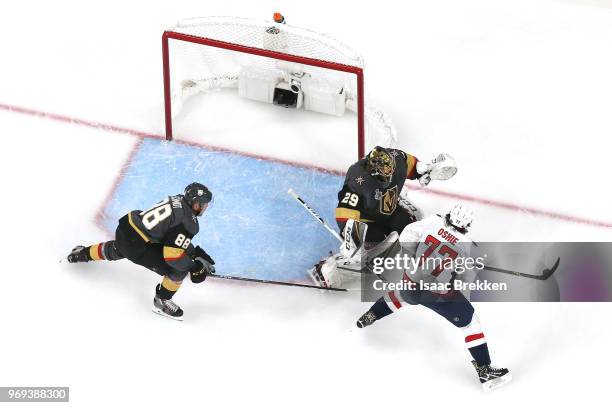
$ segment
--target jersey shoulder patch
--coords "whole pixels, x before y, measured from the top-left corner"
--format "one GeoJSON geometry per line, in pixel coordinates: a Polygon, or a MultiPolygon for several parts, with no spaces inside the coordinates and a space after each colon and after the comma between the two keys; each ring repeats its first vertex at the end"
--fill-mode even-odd
{"type": "Polygon", "coordinates": [[[345,187],[348,187],[348,191],[349,190],[356,193],[360,193],[364,190],[368,188],[369,181],[371,177],[367,170],[365,166],[365,159],[363,159],[358,162],[354,164],[348,169],[345,180],[345,187]]]}
{"type": "Polygon", "coordinates": [[[391,153],[393,157],[398,158],[398,157],[403,160],[405,160],[407,157],[407,153],[402,150],[398,149],[395,149],[391,148],[393,149],[388,149],[391,153]]]}

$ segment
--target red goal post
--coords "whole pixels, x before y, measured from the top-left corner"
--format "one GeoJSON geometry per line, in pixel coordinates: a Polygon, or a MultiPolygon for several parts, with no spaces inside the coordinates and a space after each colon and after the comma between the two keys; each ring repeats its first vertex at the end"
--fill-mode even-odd
{"type": "MultiPolygon", "coordinates": [[[[225,50],[241,54],[267,58],[277,61],[284,61],[309,67],[315,67],[336,72],[354,75],[355,89],[350,90],[354,95],[354,99],[351,103],[357,117],[357,142],[358,158],[362,158],[365,154],[366,145],[367,109],[364,102],[364,75],[361,57],[357,54],[348,54],[350,50],[347,46],[346,50],[329,37],[306,30],[273,22],[259,22],[247,19],[213,17],[209,18],[185,20],[174,28],[164,32],[162,38],[165,121],[166,140],[172,140],[173,136],[173,103],[173,87],[176,88],[178,79],[173,77],[171,60],[173,56],[169,45],[171,40],[219,50],[225,50]],[[294,45],[297,42],[294,37],[307,44],[301,48],[293,49],[291,44],[280,51],[256,46],[249,36],[259,35],[260,29],[266,26],[283,30],[288,30],[294,45]],[[253,30],[246,35],[239,34],[250,40],[245,40],[232,32],[231,24],[240,24],[235,31],[243,33],[246,27],[253,30]],[[216,31],[226,23],[229,27],[218,36],[216,31]],[[349,55],[345,61],[356,61],[354,66],[342,62],[345,54],[349,55]],[[209,23],[215,30],[203,29],[209,23]],[[329,59],[319,58],[328,55],[333,57],[329,59]],[[209,33],[207,30],[216,35],[200,35],[209,33]]],[[[383,138],[389,146],[396,142],[394,127],[381,111],[370,109],[375,125],[385,133],[390,133],[383,138]]]]}

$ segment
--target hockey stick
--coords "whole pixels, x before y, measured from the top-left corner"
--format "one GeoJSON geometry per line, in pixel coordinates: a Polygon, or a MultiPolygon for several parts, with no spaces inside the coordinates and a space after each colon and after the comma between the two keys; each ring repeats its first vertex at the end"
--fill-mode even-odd
{"type": "Polygon", "coordinates": [[[297,193],[290,188],[287,193],[295,199],[316,219],[340,242],[342,243],[343,241],[339,234],[333,229],[329,225],[317,212],[304,201],[301,197],[297,195],[297,193]]]}
{"type": "MultiPolygon", "coordinates": [[[[547,268],[543,270],[542,275],[533,275],[515,271],[489,266],[484,266],[483,269],[495,272],[510,274],[516,276],[542,280],[546,280],[555,272],[558,267],[561,259],[559,257],[551,268],[547,268]]],[[[341,242],[343,241],[337,232],[331,228],[323,218],[299,196],[291,188],[287,192],[295,199],[336,238],[341,242]]],[[[364,273],[364,272],[360,272],[351,268],[339,267],[337,268],[358,273],[364,273]]],[[[371,272],[369,265],[365,265],[369,272],[365,272],[366,273],[371,272]]]]}
{"type": "MultiPolygon", "coordinates": [[[[287,191],[293,198],[297,200],[300,204],[304,208],[339,241],[342,243],[344,242],[338,233],[330,227],[328,223],[309,205],[291,188],[287,191]]],[[[338,270],[339,269],[356,273],[374,273],[371,266],[366,261],[366,267],[367,271],[359,270],[338,266],[338,270]]],[[[381,280],[383,279],[380,275],[376,274],[381,280]]]]}
{"type": "Polygon", "coordinates": [[[540,280],[545,280],[551,277],[558,267],[560,263],[560,257],[558,257],[556,261],[552,267],[543,269],[542,275],[534,275],[495,267],[487,266],[485,265],[483,269],[496,272],[508,274],[516,276],[535,279],[540,280]]]}
{"type": "Polygon", "coordinates": [[[348,291],[347,289],[327,287],[318,286],[314,285],[303,284],[288,282],[269,280],[250,278],[240,277],[225,275],[219,275],[211,274],[210,277],[231,280],[251,282],[259,283],[272,284],[286,286],[308,288],[325,290],[334,291],[340,291],[344,292],[348,291]]]}

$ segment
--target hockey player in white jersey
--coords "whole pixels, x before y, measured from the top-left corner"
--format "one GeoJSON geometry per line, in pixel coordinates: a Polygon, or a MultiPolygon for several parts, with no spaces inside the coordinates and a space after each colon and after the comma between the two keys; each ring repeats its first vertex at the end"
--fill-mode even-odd
{"type": "Polygon", "coordinates": [[[498,387],[511,380],[511,375],[507,368],[494,368],[491,363],[487,342],[478,318],[472,305],[460,291],[455,290],[453,284],[457,277],[453,261],[470,256],[470,251],[473,244],[467,235],[473,219],[473,211],[458,203],[444,216],[434,215],[406,226],[399,237],[403,253],[419,261],[415,269],[404,270],[402,279],[410,289],[389,291],[382,297],[364,314],[357,320],[357,327],[363,328],[407,305],[422,305],[434,311],[462,330],[466,345],[473,359],[473,364],[485,391],[498,387]],[[426,262],[434,259],[440,262],[426,262]]]}

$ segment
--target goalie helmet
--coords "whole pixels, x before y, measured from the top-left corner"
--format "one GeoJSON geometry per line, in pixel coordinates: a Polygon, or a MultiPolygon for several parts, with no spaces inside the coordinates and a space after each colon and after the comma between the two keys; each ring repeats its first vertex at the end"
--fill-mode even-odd
{"type": "Polygon", "coordinates": [[[389,149],[377,146],[366,156],[366,166],[371,175],[377,177],[383,181],[390,183],[395,171],[395,160],[389,149]]]}
{"type": "Polygon", "coordinates": [[[449,212],[446,217],[449,224],[456,228],[461,232],[467,232],[467,230],[470,226],[474,218],[474,214],[472,210],[468,207],[461,204],[456,204],[449,212]]]}
{"type": "Polygon", "coordinates": [[[213,196],[209,189],[201,183],[194,182],[188,185],[185,189],[184,193],[184,197],[187,203],[191,206],[196,202],[200,203],[201,208],[205,209],[212,200],[213,196]]]}

